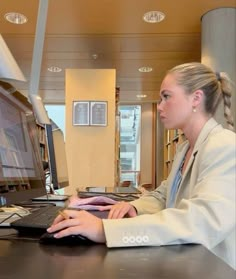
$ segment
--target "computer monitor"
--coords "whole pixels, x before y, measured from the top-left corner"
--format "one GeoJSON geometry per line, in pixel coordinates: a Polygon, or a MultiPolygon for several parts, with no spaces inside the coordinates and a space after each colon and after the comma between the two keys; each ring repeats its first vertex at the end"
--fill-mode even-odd
{"type": "Polygon", "coordinates": [[[53,121],[51,125],[45,124],[46,130],[46,134],[48,146],[49,169],[53,190],[56,190],[69,186],[69,183],[68,172],[66,154],[64,136],[62,131],[53,121]]]}
{"type": "Polygon", "coordinates": [[[11,88],[6,89],[4,83],[0,82],[0,206],[2,206],[19,203],[23,202],[38,196],[46,194],[45,179],[40,152],[38,133],[35,118],[32,109],[23,102],[11,94],[11,88]]]}

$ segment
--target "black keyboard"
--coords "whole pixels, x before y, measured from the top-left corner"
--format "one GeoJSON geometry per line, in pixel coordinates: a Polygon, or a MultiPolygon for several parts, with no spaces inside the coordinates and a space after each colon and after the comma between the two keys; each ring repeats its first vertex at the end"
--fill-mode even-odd
{"type": "Polygon", "coordinates": [[[58,211],[63,209],[63,207],[55,206],[45,206],[47,207],[42,207],[34,211],[30,214],[22,217],[22,218],[15,221],[11,223],[11,227],[12,227],[20,232],[32,233],[34,232],[38,233],[42,233],[46,232],[46,229],[51,225],[55,218],[59,213],[60,212],[58,211]]]}
{"type": "MultiPolygon", "coordinates": [[[[23,217],[11,223],[10,226],[15,229],[20,233],[32,234],[33,233],[40,234],[45,233],[47,228],[51,225],[54,220],[59,213],[59,211],[64,209],[63,207],[57,206],[47,206],[39,208],[30,214],[23,217]]],[[[103,211],[91,210],[89,212],[97,217],[102,219],[106,219],[108,217],[109,211],[103,211]]]]}

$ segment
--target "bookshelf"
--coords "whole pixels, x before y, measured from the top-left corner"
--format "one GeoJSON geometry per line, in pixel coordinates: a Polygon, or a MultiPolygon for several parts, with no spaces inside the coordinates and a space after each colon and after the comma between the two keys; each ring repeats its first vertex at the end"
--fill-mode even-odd
{"type": "Polygon", "coordinates": [[[175,154],[178,146],[181,143],[185,140],[185,137],[183,133],[180,129],[175,129],[171,130],[165,130],[164,139],[164,178],[166,179],[168,176],[170,172],[175,154]]]}
{"type": "Polygon", "coordinates": [[[119,100],[120,88],[118,87],[116,87],[115,104],[115,185],[118,186],[119,186],[120,182],[120,119],[119,104],[119,100]]]}
{"type": "MultiPolygon", "coordinates": [[[[48,153],[46,139],[46,134],[44,125],[38,123],[36,119],[36,123],[39,139],[40,151],[42,162],[48,162],[48,153]]],[[[28,100],[23,94],[18,91],[15,91],[12,95],[26,106],[31,110],[33,110],[31,103],[28,100]]]]}

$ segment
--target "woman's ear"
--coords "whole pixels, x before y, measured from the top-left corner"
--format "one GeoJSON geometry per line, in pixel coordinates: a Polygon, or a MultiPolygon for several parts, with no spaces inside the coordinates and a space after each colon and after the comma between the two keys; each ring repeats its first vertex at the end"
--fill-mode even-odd
{"type": "Polygon", "coordinates": [[[197,107],[200,103],[202,103],[204,95],[203,91],[201,90],[195,90],[197,91],[193,92],[193,107],[197,107]]]}

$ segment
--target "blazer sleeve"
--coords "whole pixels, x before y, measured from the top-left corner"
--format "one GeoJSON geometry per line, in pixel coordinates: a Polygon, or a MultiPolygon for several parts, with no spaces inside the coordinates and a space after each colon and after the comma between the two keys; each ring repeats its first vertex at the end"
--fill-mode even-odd
{"type": "Polygon", "coordinates": [[[130,202],[136,209],[138,214],[138,215],[145,214],[150,214],[158,212],[165,208],[166,204],[166,194],[167,190],[166,189],[166,185],[167,181],[165,179],[158,188],[157,188],[153,191],[146,193],[138,199],[134,201],[130,202]]]}

